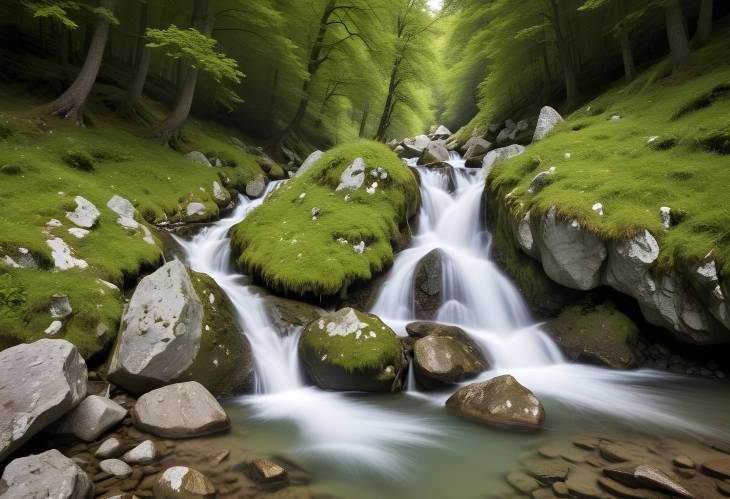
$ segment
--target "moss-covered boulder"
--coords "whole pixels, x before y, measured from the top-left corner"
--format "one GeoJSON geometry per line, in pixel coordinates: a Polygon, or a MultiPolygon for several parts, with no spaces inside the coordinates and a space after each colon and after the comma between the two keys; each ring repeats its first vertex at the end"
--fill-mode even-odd
{"type": "Polygon", "coordinates": [[[597,306],[586,306],[578,305],[569,307],[562,312],[559,317],[547,323],[545,329],[557,342],[565,354],[572,360],[597,364],[616,369],[623,369],[636,367],[634,348],[638,341],[638,328],[629,318],[610,304],[602,304],[597,306]]]}
{"type": "Polygon", "coordinates": [[[353,390],[375,392],[395,392],[401,390],[408,363],[398,336],[375,315],[364,313],[351,308],[344,308],[334,313],[326,315],[308,324],[300,337],[299,352],[305,371],[314,383],[322,388],[336,390],[353,390]]]}
{"type": "Polygon", "coordinates": [[[254,369],[250,345],[235,321],[224,293],[209,276],[190,271],[180,262],[175,259],[141,280],[124,314],[117,342],[108,371],[108,376],[111,381],[133,393],[143,393],[167,384],[195,380],[217,395],[229,395],[246,391],[253,386],[254,369]]]}
{"type": "Polygon", "coordinates": [[[232,243],[239,267],[281,294],[334,295],[343,291],[353,282],[366,281],[392,263],[396,245],[408,231],[408,220],[417,213],[420,197],[416,177],[386,145],[368,141],[359,141],[339,146],[329,151],[306,171],[269,195],[265,202],[231,231],[232,243]],[[354,163],[365,165],[356,173],[363,176],[363,182],[343,182],[351,179],[354,163]]]}

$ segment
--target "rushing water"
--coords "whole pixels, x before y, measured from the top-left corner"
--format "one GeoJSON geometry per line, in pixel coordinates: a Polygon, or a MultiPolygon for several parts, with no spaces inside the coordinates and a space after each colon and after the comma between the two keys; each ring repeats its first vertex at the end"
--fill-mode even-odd
{"type": "MultiPolygon", "coordinates": [[[[454,389],[440,392],[417,392],[411,369],[406,393],[386,396],[326,392],[306,385],[297,357],[298,335],[280,336],[264,312],[265,291],[232,268],[227,231],[263,201],[243,198],[233,213],[188,241],[181,241],[192,269],[211,275],[226,292],[251,343],[256,361],[258,393],[231,401],[228,409],[235,426],[228,446],[246,448],[247,452],[276,453],[296,458],[314,475],[317,490],[347,497],[442,497],[446,494],[477,498],[503,489],[501,474],[513,467],[522,452],[532,449],[544,438],[578,431],[630,429],[662,434],[721,434],[730,428],[728,396],[726,383],[713,383],[652,371],[621,372],[565,362],[560,352],[532,319],[519,292],[488,257],[490,234],[480,226],[481,199],[484,187],[482,171],[466,169],[456,154],[449,160],[455,171],[453,193],[449,193],[449,177],[442,172],[419,167],[423,203],[412,245],[397,256],[372,310],[400,334],[405,334],[405,325],[414,319],[413,276],[418,261],[436,247],[443,252],[443,302],[436,320],[461,326],[482,346],[493,367],[479,378],[484,380],[507,371],[542,398],[547,414],[546,430],[540,435],[521,435],[494,431],[452,418],[442,406],[454,389]]],[[[269,191],[281,184],[271,183],[269,191]]]]}

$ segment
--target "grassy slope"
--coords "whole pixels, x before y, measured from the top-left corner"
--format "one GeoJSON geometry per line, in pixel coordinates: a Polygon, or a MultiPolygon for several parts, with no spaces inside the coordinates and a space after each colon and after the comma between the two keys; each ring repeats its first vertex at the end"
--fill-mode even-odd
{"type": "Polygon", "coordinates": [[[239,254],[238,263],[245,271],[257,275],[269,286],[283,293],[331,295],[355,280],[367,280],[393,261],[393,241],[400,236],[400,229],[416,212],[419,200],[418,185],[412,172],[384,145],[367,141],[358,141],[339,146],[331,150],[305,174],[292,180],[271,195],[262,206],[251,213],[232,233],[233,246],[239,254]],[[356,157],[362,157],[366,165],[366,185],[372,182],[371,170],[380,166],[388,172],[387,180],[378,180],[379,186],[374,194],[368,194],[364,186],[354,191],[346,190],[335,192],[341,173],[356,157]],[[352,247],[361,241],[365,241],[367,246],[363,254],[357,254],[352,247]],[[312,219],[312,210],[316,206],[321,212],[317,220],[312,219]],[[345,238],[349,244],[338,243],[338,238],[345,238]],[[344,200],[347,193],[351,200],[344,200]]]}
{"type": "MultiPolygon", "coordinates": [[[[0,282],[0,348],[40,338],[52,319],[48,313],[48,298],[55,293],[69,295],[74,312],[58,335],[74,342],[86,356],[105,350],[111,343],[116,333],[122,305],[121,295],[98,283],[97,277],[122,285],[126,279],[134,278],[143,268],[158,264],[161,257],[160,249],[143,242],[140,232],[126,230],[116,224],[117,215],[105,206],[114,193],[129,199],[148,222],[172,219],[192,200],[204,202],[212,215],[219,213],[212,196],[212,183],[226,177],[238,188],[261,171],[254,158],[231,145],[229,139],[232,132],[211,124],[199,124],[191,120],[185,130],[186,150],[216,151],[221,159],[235,162],[236,167],[207,168],[188,161],[180,154],[141,136],[141,131],[111,114],[98,104],[92,103],[95,128],[79,128],[57,119],[47,119],[45,125],[26,117],[25,110],[37,104],[13,89],[4,88],[0,90],[0,132],[0,166],[18,166],[21,172],[14,174],[0,173],[0,257],[18,247],[29,248],[47,267],[51,261],[43,229],[49,219],[56,218],[64,225],[50,232],[60,237],[73,249],[75,256],[88,262],[89,270],[58,271],[15,269],[0,264],[0,274],[8,274],[0,282]],[[74,209],[76,194],[89,199],[102,212],[98,224],[85,239],[76,239],[66,231],[74,225],[65,218],[65,212],[74,209]],[[83,171],[70,166],[61,159],[69,151],[83,151],[96,158],[94,171],[83,171]],[[97,339],[96,326],[103,323],[108,331],[97,339]]],[[[149,102],[152,113],[160,113],[160,107],[149,102]]]]}
{"type": "Polygon", "coordinates": [[[660,266],[674,265],[676,259],[699,259],[711,251],[726,274],[730,271],[730,203],[727,198],[730,185],[730,156],[713,151],[702,142],[709,136],[719,133],[727,141],[730,137],[730,93],[705,107],[698,106],[716,88],[730,84],[730,37],[726,34],[717,38],[713,44],[695,53],[695,64],[690,68],[672,75],[667,62],[655,66],[629,85],[621,85],[582,107],[554,130],[550,137],[528,148],[526,154],[495,167],[488,180],[489,187],[505,194],[512,190],[511,205],[515,212],[544,213],[551,205],[557,205],[562,216],[577,219],[604,238],[622,237],[647,227],[658,239],[661,247],[660,266]],[[527,189],[534,174],[553,166],[558,169],[553,182],[536,195],[527,194],[527,189]],[[668,205],[682,220],[667,232],[660,224],[659,209],[668,205]],[[650,136],[659,136],[657,144],[669,139],[677,142],[666,149],[648,146],[647,142],[650,136]],[[605,216],[599,217],[591,208],[595,202],[603,203],[605,216]],[[610,122],[609,117],[616,112],[624,119],[610,122]]]}

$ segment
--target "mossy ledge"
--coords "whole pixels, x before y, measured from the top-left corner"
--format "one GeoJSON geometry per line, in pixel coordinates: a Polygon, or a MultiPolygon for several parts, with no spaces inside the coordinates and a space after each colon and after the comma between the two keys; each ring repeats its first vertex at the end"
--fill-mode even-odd
{"type": "Polygon", "coordinates": [[[331,296],[345,291],[350,284],[368,280],[392,264],[395,250],[410,233],[409,221],[417,212],[421,200],[416,177],[387,146],[371,141],[357,141],[338,146],[328,152],[304,174],[291,180],[279,189],[271,193],[265,202],[232,230],[231,239],[239,267],[265,284],[268,288],[285,295],[331,296]],[[365,181],[360,188],[336,190],[344,171],[357,158],[362,158],[365,164],[365,181]],[[365,243],[361,253],[355,246],[365,243]]]}

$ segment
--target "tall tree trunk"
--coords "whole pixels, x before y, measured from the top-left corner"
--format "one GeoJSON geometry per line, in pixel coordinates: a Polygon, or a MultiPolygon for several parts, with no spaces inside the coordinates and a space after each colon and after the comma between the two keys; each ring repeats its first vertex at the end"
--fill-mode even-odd
{"type": "Polygon", "coordinates": [[[563,22],[560,8],[558,4],[557,0],[548,0],[552,11],[552,16],[549,17],[553,28],[560,60],[563,71],[566,93],[566,102],[569,107],[576,103],[578,95],[578,88],[575,70],[575,63],[574,52],[568,37],[563,30],[563,22]]]}
{"type": "MultiPolygon", "coordinates": [[[[164,122],[157,127],[154,132],[164,144],[172,144],[179,139],[179,129],[187,118],[191,109],[198,78],[198,68],[190,67],[186,72],[180,91],[173,109],[164,122]]],[[[194,4],[192,25],[206,36],[211,36],[214,25],[213,0],[195,0],[194,4]]]]}
{"type": "Polygon", "coordinates": [[[695,36],[695,42],[700,46],[704,45],[709,41],[712,36],[713,8],[714,0],[701,0],[699,15],[697,25],[697,30],[695,36]]]}
{"type": "Polygon", "coordinates": [[[139,67],[142,58],[147,50],[146,45],[145,33],[148,22],[148,5],[147,1],[143,0],[140,3],[140,10],[137,37],[135,41],[135,47],[134,51],[133,64],[135,64],[139,67]]]}
{"type": "Polygon", "coordinates": [[[148,48],[144,48],[138,63],[134,79],[125,99],[123,106],[126,113],[133,113],[135,110],[143,93],[144,87],[149,69],[151,56],[151,52],[148,48]]]}
{"type": "Polygon", "coordinates": [[[365,133],[368,119],[369,111],[369,104],[367,101],[364,105],[361,117],[358,135],[361,138],[365,136],[365,133]]]}
{"type": "Polygon", "coordinates": [[[385,140],[385,136],[392,119],[392,114],[395,107],[394,99],[398,84],[398,76],[400,65],[400,58],[397,57],[394,61],[389,80],[388,92],[377,130],[375,139],[381,142],[385,140]]]}
{"type": "Polygon", "coordinates": [[[665,12],[666,28],[672,59],[675,67],[687,64],[690,58],[690,48],[684,23],[684,19],[682,9],[679,0],[673,0],[664,8],[665,12]]]}
{"type": "Polygon", "coordinates": [[[328,27],[328,20],[336,4],[336,0],[329,0],[322,14],[318,33],[309,55],[307,70],[309,77],[303,82],[302,86],[301,97],[295,115],[287,126],[281,133],[278,142],[283,141],[287,136],[298,128],[306,113],[311,95],[312,85],[314,77],[322,62],[320,57],[322,46],[328,27]]]}
{"type": "Polygon", "coordinates": [[[630,36],[628,30],[622,30],[619,35],[619,39],[621,46],[623,62],[625,73],[625,78],[628,83],[636,77],[636,70],[630,36]]]}
{"type": "MultiPolygon", "coordinates": [[[[102,62],[110,28],[109,22],[105,17],[100,15],[97,18],[86,58],[81,70],[72,84],[60,97],[41,109],[45,113],[64,116],[64,118],[73,120],[77,125],[83,125],[83,108],[96,79],[102,62]]],[[[115,0],[101,0],[100,6],[111,11],[114,6],[115,0]]]]}

